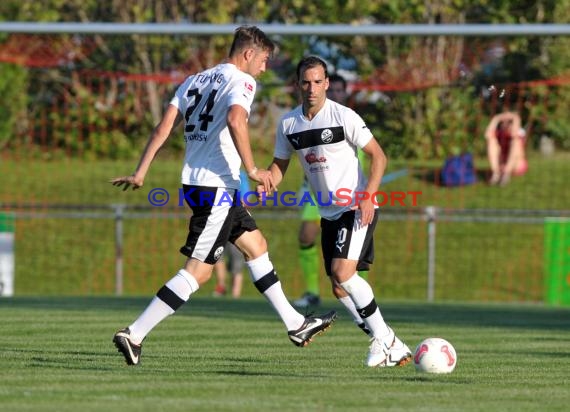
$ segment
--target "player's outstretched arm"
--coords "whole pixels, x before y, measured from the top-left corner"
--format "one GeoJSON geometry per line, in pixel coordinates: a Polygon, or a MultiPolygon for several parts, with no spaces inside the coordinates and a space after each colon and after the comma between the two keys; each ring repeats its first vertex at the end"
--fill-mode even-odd
{"type": "Polygon", "coordinates": [[[124,176],[113,178],[109,182],[118,187],[123,187],[123,191],[128,190],[130,186],[135,190],[143,186],[144,182],[142,179],[138,179],[135,175],[124,176]]]}
{"type": "Polygon", "coordinates": [[[114,186],[121,187],[126,191],[131,187],[135,190],[143,186],[145,177],[149,169],[151,164],[159,150],[168,138],[173,128],[177,122],[179,113],[176,107],[169,105],[169,106],[160,122],[154,130],[147,143],[144,150],[135,172],[131,175],[118,177],[109,180],[114,186]]]}

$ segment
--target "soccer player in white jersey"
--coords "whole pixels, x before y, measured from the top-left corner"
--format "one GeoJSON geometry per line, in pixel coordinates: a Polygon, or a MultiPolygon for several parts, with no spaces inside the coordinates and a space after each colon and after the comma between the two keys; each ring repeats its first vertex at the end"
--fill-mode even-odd
{"type": "MultiPolygon", "coordinates": [[[[293,301],[293,305],[300,308],[308,308],[320,305],[319,265],[320,259],[318,249],[316,242],[317,238],[320,233],[320,216],[318,212],[318,207],[315,202],[306,202],[301,209],[301,223],[298,236],[299,244],[299,261],[306,288],[302,296],[298,299],[293,301]]],[[[345,104],[348,99],[347,86],[346,80],[340,75],[334,74],[329,76],[329,87],[326,92],[328,98],[341,104],[345,104]]],[[[304,193],[311,193],[305,178],[299,192],[304,193]]]]}
{"type": "MultiPolygon", "coordinates": [[[[318,201],[321,218],[321,241],[324,264],[336,295],[344,306],[362,319],[372,336],[366,363],[369,367],[382,366],[402,366],[411,360],[411,351],[395,334],[384,320],[378,307],[371,287],[368,282],[357,273],[358,263],[372,264],[373,259],[373,234],[380,211],[369,196],[378,190],[386,165],[386,158],[380,146],[360,116],[351,109],[327,98],[326,93],[329,83],[326,63],[315,55],[302,58],[297,67],[297,78],[302,97],[302,104],[283,116],[277,126],[274,160],[268,169],[272,172],[275,187],[281,182],[294,152],[296,152],[310,186],[318,201]],[[368,179],[363,173],[357,154],[358,147],[371,159],[368,179]]],[[[264,187],[258,186],[258,190],[263,191],[264,187]]]]}
{"type": "MultiPolygon", "coordinates": [[[[301,223],[299,231],[299,258],[301,269],[306,285],[306,292],[298,299],[293,301],[293,305],[299,308],[314,307],[320,305],[319,271],[319,263],[320,259],[316,242],[318,236],[320,232],[320,216],[317,203],[313,196],[311,203],[306,201],[301,210],[301,223]]],[[[330,74],[329,79],[329,86],[326,93],[328,98],[343,105],[348,102],[347,84],[346,80],[338,74],[330,74]]],[[[354,321],[365,334],[371,336],[371,332],[365,325],[345,291],[338,287],[334,287],[333,292],[340,301],[345,300],[349,306],[350,313],[354,321]]],[[[365,262],[359,262],[358,272],[361,277],[368,279],[367,274],[370,266],[365,262]]],[[[310,193],[306,177],[299,193],[310,193]]],[[[359,149],[357,153],[361,164],[366,161],[363,151],[359,149]]]]}
{"type": "Polygon", "coordinates": [[[286,326],[289,338],[295,345],[303,347],[309,343],[312,337],[328,328],[336,317],[336,312],[332,311],[322,316],[305,316],[296,311],[287,300],[268,255],[266,240],[257,227],[254,220],[241,204],[237,195],[240,184],[240,167],[242,163],[250,178],[270,191],[273,187],[271,172],[264,170],[258,170],[255,166],[250,143],[247,122],[256,89],[255,77],[265,71],[267,62],[275,48],[271,40],[255,26],[243,26],[236,30],[227,61],[212,68],[190,76],[179,86],[160,122],[151,135],[133,175],[120,177],[110,180],[113,184],[126,190],[130,187],[140,188],[155,156],[179,120],[184,120],[184,137],[186,149],[181,178],[186,200],[192,211],[186,243],[179,251],[187,257],[183,267],[157,293],[148,306],[134,322],[114,335],[113,341],[129,365],[139,364],[142,341],[155,326],[178,309],[211,277],[214,263],[221,257],[227,240],[236,245],[243,253],[256,288],[267,298],[286,326]]]}

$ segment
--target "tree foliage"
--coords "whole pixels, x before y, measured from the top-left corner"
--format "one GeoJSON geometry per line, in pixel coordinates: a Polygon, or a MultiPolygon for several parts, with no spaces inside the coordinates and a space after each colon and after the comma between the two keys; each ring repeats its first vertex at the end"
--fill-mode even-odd
{"type": "MultiPolygon", "coordinates": [[[[553,77],[570,70],[568,38],[527,36],[494,39],[453,36],[307,36],[276,36],[281,49],[260,90],[260,120],[270,111],[270,107],[293,105],[296,98],[291,94],[284,95],[282,85],[290,85],[294,80],[295,63],[305,54],[320,54],[328,61],[332,70],[354,76],[357,83],[368,87],[373,93],[359,92],[358,107],[391,156],[437,158],[463,150],[480,150],[477,131],[480,126],[468,116],[476,96],[486,95],[489,86],[553,77]]],[[[112,107],[121,98],[131,112],[122,119],[121,127],[108,134],[101,132],[111,120],[85,106],[90,84],[77,74],[81,69],[148,75],[195,72],[218,62],[226,56],[231,36],[139,35],[125,36],[90,36],[62,35],[58,36],[77,46],[76,58],[63,65],[56,65],[40,69],[0,65],[0,89],[7,95],[16,95],[27,87],[28,102],[23,97],[15,98],[10,111],[4,110],[0,141],[6,142],[16,126],[15,117],[26,106],[32,116],[40,104],[54,104],[54,99],[65,94],[69,110],[63,116],[101,127],[54,134],[56,145],[81,145],[79,152],[97,156],[131,156],[140,139],[144,139],[159,119],[171,90],[149,77],[144,86],[145,104],[134,97],[121,96],[117,78],[100,87],[104,91],[103,106],[112,107]],[[86,134],[89,138],[79,139],[79,134],[86,134]],[[33,86],[26,81],[34,78],[33,86]]],[[[0,16],[9,21],[82,22],[234,23],[345,24],[537,23],[567,22],[570,17],[570,0],[405,0],[324,0],[313,2],[298,0],[229,0],[222,2],[211,0],[44,0],[4,0],[0,5],[0,16]]],[[[539,126],[540,131],[554,136],[561,146],[570,146],[568,125],[559,114],[532,113],[532,109],[560,111],[559,106],[538,109],[528,108],[527,117],[553,119],[539,126]]],[[[558,99],[569,103],[568,90],[560,90],[558,99]]],[[[497,108],[489,103],[489,113],[497,108]]]]}

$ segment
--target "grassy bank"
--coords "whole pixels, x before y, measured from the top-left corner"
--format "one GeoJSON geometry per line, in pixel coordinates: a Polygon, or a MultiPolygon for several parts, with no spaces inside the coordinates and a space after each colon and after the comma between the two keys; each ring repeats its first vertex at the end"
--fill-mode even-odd
{"type": "MultiPolygon", "coordinates": [[[[542,224],[440,223],[437,227],[436,298],[456,300],[489,300],[540,301],[543,295],[544,281],[543,252],[544,236],[542,224]]],[[[16,221],[16,290],[18,294],[113,294],[115,281],[115,252],[114,221],[110,213],[108,218],[90,217],[71,219],[63,217],[21,218],[16,221]]],[[[149,206],[147,195],[150,188],[161,187],[169,191],[175,201],[179,185],[180,161],[157,159],[142,190],[124,193],[108,184],[109,178],[131,172],[136,162],[127,162],[64,160],[48,162],[4,160],[0,161],[1,203],[36,203],[35,213],[49,211],[41,205],[61,204],[70,206],[123,204],[149,206]]],[[[418,206],[434,205],[445,208],[533,209],[553,210],[570,208],[570,194],[567,177],[570,173],[570,155],[560,154],[550,158],[531,156],[529,173],[503,188],[490,187],[481,180],[476,185],[450,189],[434,184],[438,163],[412,164],[394,160],[390,163],[388,172],[409,168],[409,174],[383,186],[384,191],[419,191],[418,206]]],[[[187,235],[187,218],[167,215],[164,208],[154,208],[151,218],[124,220],[124,245],[125,294],[151,294],[180,267],[183,258],[177,251],[187,235]]],[[[426,222],[409,220],[405,221],[381,221],[376,232],[376,263],[370,276],[380,296],[389,298],[424,299],[426,295],[427,250],[426,222]]],[[[269,241],[271,256],[289,295],[299,295],[304,288],[297,263],[297,241],[298,219],[296,211],[270,213],[271,208],[252,210],[269,241]]],[[[279,189],[296,191],[302,179],[294,159],[288,178],[279,189]]],[[[246,282],[244,296],[255,296],[253,288],[246,282]]],[[[478,163],[484,178],[485,161],[479,158],[478,163]]],[[[209,294],[213,285],[211,281],[201,293],[209,294]]],[[[174,204],[171,210],[187,212],[174,204]]],[[[329,290],[324,275],[321,286],[329,290]]]]}

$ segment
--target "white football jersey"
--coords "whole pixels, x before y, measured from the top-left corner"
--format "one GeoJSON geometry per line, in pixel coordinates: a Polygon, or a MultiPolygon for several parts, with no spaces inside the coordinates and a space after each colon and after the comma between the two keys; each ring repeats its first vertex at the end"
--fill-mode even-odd
{"type": "Polygon", "coordinates": [[[313,192],[322,217],[331,220],[335,220],[354,205],[354,192],[366,190],[367,179],[361,168],[356,150],[367,145],[373,136],[362,118],[350,108],[327,99],[323,107],[312,120],[308,120],[303,114],[301,105],[284,115],[281,119],[277,128],[274,157],[281,159],[290,159],[295,150],[313,192]]]}
{"type": "Polygon", "coordinates": [[[249,115],[256,89],[256,83],[253,77],[241,71],[234,64],[224,63],[202,72],[190,76],[180,85],[170,103],[177,108],[184,117],[184,137],[186,148],[181,179],[182,184],[239,189],[241,160],[230,135],[226,120],[230,105],[241,105],[249,115]]]}

